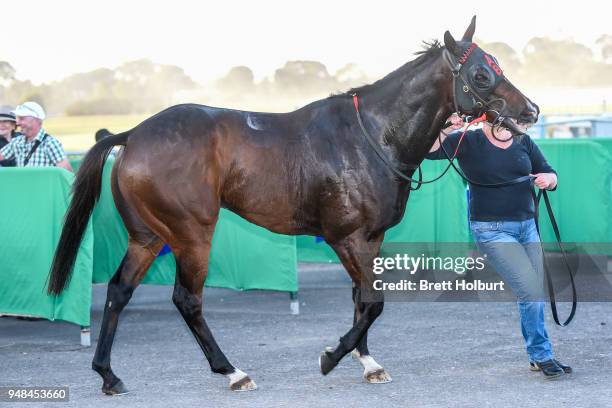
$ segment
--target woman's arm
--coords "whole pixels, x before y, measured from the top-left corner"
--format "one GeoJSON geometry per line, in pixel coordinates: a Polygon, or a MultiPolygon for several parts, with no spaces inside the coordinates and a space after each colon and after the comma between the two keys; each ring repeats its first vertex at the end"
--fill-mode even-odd
{"type": "Polygon", "coordinates": [[[556,171],[549,165],[538,146],[533,142],[529,136],[525,136],[527,139],[530,159],[532,166],[532,175],[536,177],[534,181],[535,186],[541,189],[553,190],[556,189],[558,181],[556,171]]]}
{"type": "Polygon", "coordinates": [[[449,133],[461,128],[464,125],[462,121],[457,115],[453,115],[448,119],[452,124],[443,130],[435,141],[426,157],[428,160],[442,160],[447,158],[440,146],[440,143],[438,139],[442,140],[444,150],[450,154],[455,151],[458,143],[458,135],[456,134],[449,135],[449,133]]]}
{"type": "Polygon", "coordinates": [[[462,128],[464,124],[463,120],[456,114],[452,114],[448,120],[451,124],[450,126],[442,130],[440,137],[435,139],[434,143],[428,153],[432,153],[436,151],[440,148],[440,139],[443,143],[449,133],[462,128]]]}
{"type": "Polygon", "coordinates": [[[65,159],[64,159],[56,164],[56,168],[57,167],[63,168],[71,172],[75,172],[74,171],[70,163],[66,157],[65,159]]]}

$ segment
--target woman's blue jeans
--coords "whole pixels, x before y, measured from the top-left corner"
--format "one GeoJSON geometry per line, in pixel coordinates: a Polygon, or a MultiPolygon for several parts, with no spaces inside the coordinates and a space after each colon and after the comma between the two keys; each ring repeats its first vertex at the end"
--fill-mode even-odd
{"type": "Polygon", "coordinates": [[[527,353],[531,362],[542,362],[553,358],[552,347],[545,327],[544,310],[545,306],[542,250],[538,233],[533,219],[522,221],[470,221],[470,227],[480,253],[486,254],[487,261],[496,271],[510,288],[518,299],[518,303],[522,333],[525,340],[527,353]]]}

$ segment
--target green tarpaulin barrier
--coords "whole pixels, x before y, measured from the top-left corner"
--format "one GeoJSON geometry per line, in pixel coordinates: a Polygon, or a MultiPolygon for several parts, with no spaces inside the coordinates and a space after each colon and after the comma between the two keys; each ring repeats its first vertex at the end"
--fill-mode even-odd
{"type": "MultiPolygon", "coordinates": [[[[0,168],[0,185],[2,189],[0,204],[3,216],[0,220],[0,313],[30,315],[65,320],[85,326],[90,325],[91,283],[107,282],[115,272],[127,248],[127,233],[115,207],[110,188],[110,176],[113,159],[108,159],[103,176],[103,189],[78,256],[75,270],[69,288],[58,299],[45,295],[46,281],[50,265],[61,231],[64,216],[68,205],[73,174],[58,168],[0,168]]],[[[297,261],[295,237],[274,234],[250,223],[230,212],[223,209],[214,234],[209,272],[206,285],[241,290],[260,289],[297,292],[297,261]]],[[[161,284],[174,284],[176,266],[173,255],[169,253],[158,257],[142,283],[161,284]]],[[[78,161],[73,161],[74,166],[78,168],[78,161]]]]}
{"type": "MultiPolygon", "coordinates": [[[[275,234],[253,224],[226,210],[222,210],[214,234],[208,275],[206,285],[240,290],[261,289],[293,292],[297,291],[297,261],[295,237],[275,234]]],[[[114,160],[108,159],[104,169],[102,194],[93,215],[94,237],[94,251],[93,282],[98,283],[106,282],[112,277],[125,253],[127,246],[127,233],[114,204],[110,187],[110,175],[114,160]]],[[[173,284],[175,279],[175,261],[172,253],[159,256],[144,278],[143,283],[158,284],[173,284]]]]}
{"type": "Polygon", "coordinates": [[[40,316],[51,320],[59,319],[85,326],[90,324],[91,285],[93,257],[93,234],[91,226],[87,230],[77,259],[73,276],[67,289],[57,298],[46,295],[46,285],[49,269],[55,248],[59,240],[64,214],[67,209],[73,174],[65,170],[56,168],[0,168],[0,255],[0,313],[40,316]]]}
{"type": "MultiPolygon", "coordinates": [[[[599,243],[612,243],[612,139],[597,139],[541,140],[535,139],[549,162],[558,173],[559,185],[556,191],[549,194],[564,242],[599,243]]],[[[467,197],[464,183],[452,169],[442,179],[432,184],[422,186],[420,190],[411,193],[403,220],[386,234],[384,242],[467,242],[471,240],[467,220],[467,197]]],[[[313,237],[303,236],[297,238],[299,262],[339,262],[330,246],[313,237]]],[[[424,180],[428,180],[440,174],[447,164],[446,160],[433,162],[426,160],[423,164],[424,180]]],[[[541,222],[543,242],[556,242],[543,202],[539,210],[543,218],[541,222]]]]}
{"type": "MultiPolygon", "coordinates": [[[[596,139],[562,140],[536,140],[546,158],[558,173],[558,186],[557,190],[549,194],[554,212],[558,222],[561,235],[565,242],[594,243],[612,242],[612,193],[611,189],[612,163],[611,151],[601,142],[596,139]]],[[[541,226],[542,240],[548,242],[555,242],[554,234],[546,213],[544,203],[541,204],[540,211],[542,217],[541,226]]]]}
{"type": "MultiPolygon", "coordinates": [[[[106,282],[112,276],[125,252],[127,235],[112,201],[109,179],[112,159],[106,164],[101,198],[92,218],[92,226],[86,235],[77,262],[77,268],[68,290],[58,300],[44,295],[44,288],[54,249],[59,237],[63,217],[67,206],[72,174],[60,169],[0,169],[0,185],[2,189],[0,229],[0,313],[27,314],[70,321],[82,325],[89,325],[90,282],[106,282]]],[[[292,292],[297,291],[296,259],[303,262],[338,262],[335,254],[325,243],[308,236],[292,237],[274,234],[251,224],[230,212],[222,211],[215,233],[207,285],[239,289],[266,289],[292,292]]],[[[612,243],[612,139],[585,139],[581,140],[536,140],[550,163],[559,173],[559,188],[550,195],[564,242],[612,243]]],[[[469,242],[465,183],[455,174],[450,171],[443,179],[411,193],[404,219],[386,234],[386,242],[469,242]]],[[[145,278],[144,283],[170,284],[174,281],[175,263],[171,253],[158,258],[145,278]]],[[[442,161],[426,161],[423,167],[425,180],[438,175],[447,164],[442,161]]],[[[552,242],[554,238],[549,222],[545,218],[542,223],[542,240],[552,242]]],[[[73,161],[73,166],[78,167],[78,161],[73,161]]]]}

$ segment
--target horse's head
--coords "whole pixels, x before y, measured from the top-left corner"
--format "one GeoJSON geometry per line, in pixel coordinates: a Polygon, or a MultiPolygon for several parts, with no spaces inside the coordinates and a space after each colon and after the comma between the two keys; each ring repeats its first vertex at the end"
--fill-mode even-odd
{"type": "Polygon", "coordinates": [[[444,56],[449,65],[454,78],[452,91],[455,108],[461,114],[473,116],[479,116],[485,113],[489,122],[495,125],[500,124],[518,133],[524,133],[516,127],[512,119],[520,123],[532,124],[537,121],[539,113],[538,106],[521,93],[505,76],[494,57],[481,49],[472,41],[475,29],[475,15],[461,40],[457,42],[447,30],[444,36],[445,47],[444,56]]]}

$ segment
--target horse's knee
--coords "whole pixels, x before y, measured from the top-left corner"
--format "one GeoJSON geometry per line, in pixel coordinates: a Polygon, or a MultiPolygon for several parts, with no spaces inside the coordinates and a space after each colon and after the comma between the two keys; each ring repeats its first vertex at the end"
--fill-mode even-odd
{"type": "Polygon", "coordinates": [[[381,315],[383,311],[384,307],[384,302],[380,301],[381,302],[375,302],[371,303],[366,306],[366,312],[370,318],[375,319],[381,315]]]}
{"type": "Polygon", "coordinates": [[[124,284],[115,282],[110,282],[108,286],[107,297],[107,307],[113,311],[120,312],[127,304],[131,298],[135,288],[132,286],[128,286],[124,284]]]}
{"type": "Polygon", "coordinates": [[[174,304],[182,315],[187,316],[192,316],[196,315],[201,312],[201,299],[197,296],[193,294],[188,291],[183,287],[179,285],[176,285],[173,294],[172,299],[174,304]]]}

